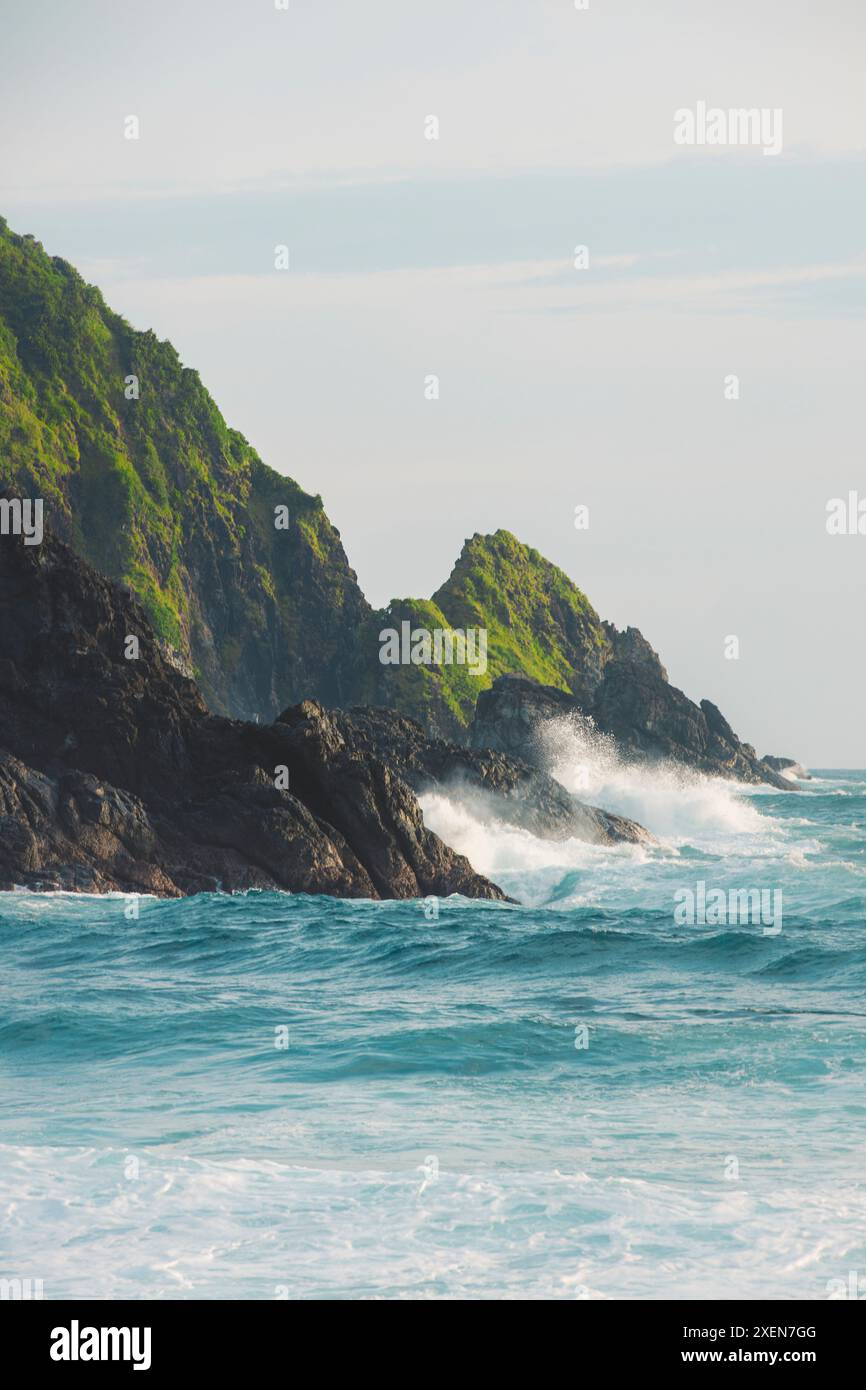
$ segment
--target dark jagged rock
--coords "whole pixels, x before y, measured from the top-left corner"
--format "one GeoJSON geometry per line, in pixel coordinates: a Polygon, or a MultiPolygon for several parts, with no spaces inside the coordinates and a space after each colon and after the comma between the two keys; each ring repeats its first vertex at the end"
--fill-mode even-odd
{"type": "Polygon", "coordinates": [[[89,566],[47,532],[43,544],[29,547],[15,536],[0,536],[0,885],[176,894],[215,889],[277,888],[350,897],[405,897],[456,893],[501,900],[503,893],[426,829],[412,788],[378,759],[358,754],[342,726],[315,702],[305,701],[272,725],[248,724],[210,715],[194,683],[169,662],[140,604],[89,566]],[[289,790],[276,786],[277,768],[287,768],[289,790]],[[126,659],[134,644],[137,639],[139,658],[126,659]]]}
{"type": "Polygon", "coordinates": [[[664,669],[639,633],[629,637],[625,652],[609,660],[592,701],[583,703],[565,692],[518,676],[501,676],[479,697],[469,737],[472,748],[492,747],[543,768],[546,760],[544,728],[550,721],[563,718],[579,720],[584,727],[588,718],[599,732],[611,736],[625,758],[643,761],[671,760],[707,774],[754,784],[765,783],[789,791],[793,784],[770,765],[758,758],[753,747],[741,742],[715,705],[704,699],[699,707],[666,681],[664,669]]]}
{"type": "Polygon", "coordinates": [[[459,793],[462,802],[474,804],[477,810],[543,838],[556,839],[576,838],[596,843],[653,843],[654,837],[638,823],[581,802],[550,776],[521,759],[490,748],[471,748],[427,737],[418,722],[383,708],[356,707],[347,712],[338,711],[332,716],[359,754],[384,761],[420,794],[434,789],[459,793]]]}
{"type": "MultiPolygon", "coordinates": [[[[629,627],[621,631],[608,622],[603,622],[602,626],[610,646],[610,652],[606,661],[618,661],[641,667],[650,675],[664,683],[668,683],[668,675],[658,655],[647,640],[637,628],[629,627]]],[[[594,688],[593,694],[598,687],[599,681],[594,688]]]]}
{"type": "Polygon", "coordinates": [[[7,888],[17,885],[97,892],[123,889],[176,896],[178,888],[153,859],[159,840],[142,802],[89,774],[72,771],[50,776],[29,767],[7,752],[0,752],[0,886],[7,888]]]}
{"type": "Polygon", "coordinates": [[[763,762],[781,775],[800,780],[812,780],[811,774],[798,762],[793,759],[771,755],[764,755],[763,762]]]}

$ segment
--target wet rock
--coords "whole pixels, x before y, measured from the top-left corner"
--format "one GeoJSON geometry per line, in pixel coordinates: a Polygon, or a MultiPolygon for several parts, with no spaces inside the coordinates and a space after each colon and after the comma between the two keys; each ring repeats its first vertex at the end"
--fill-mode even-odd
{"type": "Polygon", "coordinates": [[[638,823],[582,802],[546,773],[521,758],[492,748],[471,748],[426,736],[418,722],[383,708],[354,707],[348,712],[336,711],[333,716],[354,747],[364,755],[382,759],[421,795],[432,789],[458,795],[462,803],[479,814],[522,828],[537,836],[557,840],[572,838],[603,844],[654,842],[654,837],[638,823]]]}
{"type": "Polygon", "coordinates": [[[623,654],[609,661],[592,700],[584,703],[569,693],[517,676],[501,676],[479,696],[468,737],[472,748],[491,747],[543,768],[547,759],[544,726],[557,719],[573,719],[583,729],[591,719],[593,728],[613,739],[618,751],[627,761],[673,761],[703,773],[754,784],[765,783],[790,791],[793,784],[771,765],[758,758],[752,746],[741,742],[716,706],[706,699],[697,705],[668,683],[653,650],[633,633],[623,654]]]}

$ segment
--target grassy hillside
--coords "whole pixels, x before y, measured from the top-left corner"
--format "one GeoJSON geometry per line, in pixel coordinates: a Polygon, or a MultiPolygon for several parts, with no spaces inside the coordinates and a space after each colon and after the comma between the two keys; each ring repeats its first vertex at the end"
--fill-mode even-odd
{"type": "Polygon", "coordinates": [[[428,600],[393,600],[386,612],[375,615],[378,628],[398,627],[404,619],[421,628],[487,629],[487,672],[473,677],[466,665],[414,666],[380,666],[376,699],[414,717],[445,734],[456,735],[470,721],[477,696],[500,674],[520,673],[588,699],[610,654],[610,642],[603,625],[586,597],[561,570],[505,530],[486,536],[476,535],[466,542],[448,581],[428,600]]]}
{"type": "Polygon", "coordinates": [[[244,716],[268,716],[292,700],[312,693],[332,704],[355,692],[352,638],[369,611],[321,501],[265,466],[242,435],[228,427],[195,371],[183,366],[173,347],[150,332],[135,332],[63,259],[49,257],[32,237],[14,235],[0,218],[0,484],[45,500],[46,520],[90,562],[139,593],[159,633],[193,669],[212,708],[244,716]],[[288,529],[275,528],[275,507],[288,507],[288,529]]]}

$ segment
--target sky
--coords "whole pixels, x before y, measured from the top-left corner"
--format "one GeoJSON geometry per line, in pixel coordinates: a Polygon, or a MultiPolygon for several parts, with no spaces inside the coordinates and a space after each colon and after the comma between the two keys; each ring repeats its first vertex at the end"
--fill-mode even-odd
{"type": "Polygon", "coordinates": [[[497,0],[377,1],[153,0],[146,6],[118,6],[115,0],[0,0],[0,214],[76,265],[134,325],[170,340],[266,462],[322,496],[370,601],[431,594],[447,577],[467,536],[504,527],[564,568],[607,620],[641,628],[682,690],[714,701],[757,751],[796,757],[816,766],[865,766],[863,589],[866,535],[828,535],[827,502],[866,491],[864,387],[866,376],[866,7],[861,0],[640,0],[497,0]],[[767,156],[760,145],[676,144],[675,112],[708,108],[781,111],[782,150],[767,156]],[[574,529],[575,507],[589,507],[589,529],[574,529]],[[275,247],[285,245],[290,269],[275,269],[275,247]],[[588,247],[588,267],[575,268],[575,247],[588,247]],[[424,393],[428,376],[438,376],[438,400],[424,393]]]}

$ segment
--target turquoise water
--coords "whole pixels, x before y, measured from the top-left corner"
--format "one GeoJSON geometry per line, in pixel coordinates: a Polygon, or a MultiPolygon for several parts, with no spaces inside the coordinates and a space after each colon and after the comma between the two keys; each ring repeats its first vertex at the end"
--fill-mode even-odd
{"type": "Polygon", "coordinates": [[[43,1279],[45,1297],[368,1298],[827,1297],[828,1281],[866,1275],[866,1181],[863,1170],[866,1039],[866,773],[828,773],[796,794],[755,792],[672,773],[633,773],[601,760],[592,766],[593,793],[648,823],[661,839],[650,851],[543,844],[442,796],[424,800],[426,818],[522,901],[521,907],[468,901],[363,903],[274,894],[138,902],[138,919],[123,897],[0,896],[0,1213],[0,1276],[43,1279]],[[779,888],[785,905],[778,934],[752,922],[677,926],[673,893],[701,881],[710,887],[779,888]]]}

